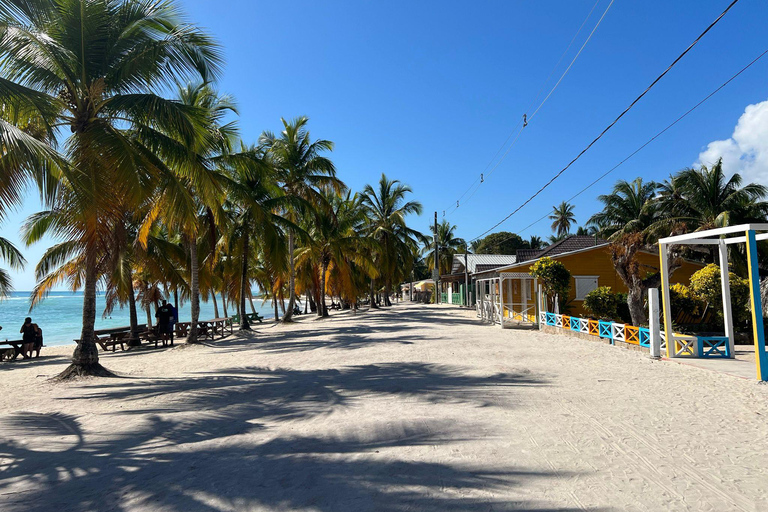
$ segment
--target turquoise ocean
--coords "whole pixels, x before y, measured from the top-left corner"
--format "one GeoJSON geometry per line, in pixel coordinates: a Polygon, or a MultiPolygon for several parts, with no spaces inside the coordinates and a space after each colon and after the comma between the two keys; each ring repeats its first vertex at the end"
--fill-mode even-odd
{"type": "MultiPolygon", "coordinates": [[[[43,329],[45,345],[50,346],[72,344],[74,339],[79,338],[82,324],[82,313],[83,297],[82,292],[59,291],[53,292],[30,312],[30,292],[11,292],[11,296],[0,301],[0,340],[11,340],[20,339],[19,331],[25,317],[29,316],[43,329]]],[[[126,326],[130,324],[128,308],[117,309],[107,318],[102,317],[105,305],[104,294],[99,294],[97,298],[97,306],[96,329],[126,326]]],[[[262,305],[262,299],[254,299],[254,305],[261,316],[268,318],[274,318],[274,310],[270,300],[262,305]]],[[[201,302],[200,320],[214,319],[213,302],[201,302]]],[[[190,303],[184,303],[179,306],[180,321],[190,321],[190,303]]],[[[138,312],[138,320],[140,324],[146,323],[146,314],[141,308],[138,312]]],[[[222,303],[218,298],[219,312],[223,317],[222,303]]],[[[232,315],[236,312],[228,306],[228,313],[232,315]]],[[[250,313],[250,305],[245,306],[250,313]]],[[[154,323],[154,307],[152,313],[154,323]]]]}

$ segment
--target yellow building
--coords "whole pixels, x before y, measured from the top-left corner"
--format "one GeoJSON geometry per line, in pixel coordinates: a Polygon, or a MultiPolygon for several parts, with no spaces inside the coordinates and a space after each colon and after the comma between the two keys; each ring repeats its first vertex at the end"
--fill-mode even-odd
{"type": "MultiPolygon", "coordinates": [[[[611,259],[609,243],[605,240],[591,236],[571,236],[542,250],[518,250],[516,263],[476,276],[477,279],[506,276],[507,279],[487,280],[484,285],[487,293],[491,293],[490,287],[493,286],[493,295],[498,298],[500,283],[502,289],[499,303],[504,305],[502,314],[506,318],[535,322],[535,310],[533,306],[536,296],[533,277],[527,277],[532,266],[542,257],[549,257],[564,264],[571,275],[571,285],[567,301],[569,314],[576,316],[588,315],[582,304],[587,293],[601,286],[610,286],[613,291],[627,293],[627,288],[615,269],[611,259]],[[525,313],[523,318],[519,318],[521,311],[525,313]]],[[[704,264],[685,260],[672,276],[670,284],[681,283],[688,284],[693,273],[702,268],[704,264]]],[[[643,251],[638,254],[639,263],[650,273],[659,271],[659,254],[643,251]]]]}

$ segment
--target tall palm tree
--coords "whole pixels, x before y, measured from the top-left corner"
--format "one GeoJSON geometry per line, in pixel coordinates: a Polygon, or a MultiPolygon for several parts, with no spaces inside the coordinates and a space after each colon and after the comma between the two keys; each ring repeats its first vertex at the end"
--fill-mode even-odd
{"type": "Polygon", "coordinates": [[[548,218],[553,221],[551,227],[552,231],[560,238],[567,236],[570,232],[570,228],[576,222],[574,213],[573,212],[575,206],[565,201],[564,201],[559,205],[553,207],[553,212],[548,218]]]}
{"type": "MultiPolygon", "coordinates": [[[[597,229],[598,233],[611,241],[611,258],[618,274],[629,290],[627,300],[633,325],[644,325],[647,321],[647,313],[644,307],[644,302],[648,288],[660,286],[660,274],[659,270],[641,266],[636,259],[637,251],[651,249],[659,237],[657,227],[661,221],[658,203],[655,198],[660,185],[654,182],[643,182],[640,177],[630,182],[620,180],[614,186],[612,192],[598,197],[603,204],[603,210],[593,215],[588,221],[588,225],[597,229]]],[[[673,259],[669,272],[676,270],[677,264],[673,259]]]]}
{"type": "MultiPolygon", "coordinates": [[[[407,200],[408,194],[412,193],[412,189],[398,180],[390,180],[382,173],[376,190],[370,185],[365,185],[362,196],[362,203],[367,210],[368,218],[367,230],[370,236],[378,242],[379,247],[374,253],[374,259],[385,288],[385,304],[390,306],[389,289],[399,273],[408,276],[415,261],[418,257],[419,241],[423,238],[422,234],[408,227],[406,223],[406,216],[413,214],[421,215],[422,207],[418,201],[407,200]]],[[[375,290],[375,280],[371,278],[371,307],[375,308],[374,294],[375,290]]]]}
{"type": "MultiPolygon", "coordinates": [[[[439,264],[439,273],[442,275],[450,273],[452,267],[454,254],[464,250],[466,243],[464,239],[454,236],[457,226],[450,224],[447,220],[443,220],[437,227],[437,240],[439,264]]],[[[435,267],[435,245],[434,241],[435,231],[435,227],[431,226],[432,238],[425,241],[425,245],[422,253],[427,263],[428,268],[431,272],[435,267]]]]}
{"type": "MultiPolygon", "coordinates": [[[[272,163],[277,171],[285,193],[289,196],[301,199],[304,203],[303,208],[296,205],[290,206],[286,212],[286,218],[294,224],[298,224],[300,213],[306,213],[313,207],[321,206],[323,201],[322,190],[328,189],[340,192],[344,185],[336,177],[335,165],[321,153],[333,150],[333,142],[321,139],[312,141],[307,127],[308,117],[299,117],[290,122],[281,118],[284,128],[279,137],[269,132],[263,132],[260,143],[268,150],[272,163]]],[[[291,228],[288,233],[289,283],[289,305],[283,318],[283,322],[290,322],[296,302],[295,240],[296,232],[291,228]]]]}
{"type": "Polygon", "coordinates": [[[236,123],[225,121],[226,116],[237,113],[233,99],[226,95],[219,95],[209,83],[193,81],[178,89],[178,104],[196,114],[196,132],[185,134],[175,129],[159,129],[151,132],[139,131],[139,135],[160,158],[158,166],[167,165],[168,178],[161,184],[153,201],[156,205],[143,224],[148,227],[159,218],[168,225],[180,230],[189,252],[190,298],[191,320],[187,343],[197,343],[197,323],[199,319],[200,292],[199,283],[200,256],[198,250],[200,233],[213,226],[223,215],[222,205],[225,192],[225,184],[217,163],[223,154],[230,152],[237,134],[236,123]]]}
{"type": "MultiPolygon", "coordinates": [[[[14,269],[22,269],[26,262],[23,256],[20,252],[11,242],[0,236],[0,259],[5,261],[14,269]]],[[[12,285],[10,276],[6,270],[0,268],[0,298],[7,297],[12,289],[12,285]]]]}
{"type": "Polygon", "coordinates": [[[239,273],[238,308],[241,330],[250,330],[246,309],[246,298],[250,298],[252,262],[258,249],[264,255],[266,260],[277,260],[285,257],[285,250],[283,242],[283,228],[296,228],[277,213],[291,205],[291,198],[286,196],[279,187],[275,171],[258,148],[250,148],[237,155],[232,155],[225,159],[231,168],[228,188],[229,208],[232,217],[230,233],[228,235],[230,247],[236,247],[240,263],[239,273]]]}
{"type": "Polygon", "coordinates": [[[0,3],[1,30],[0,55],[2,62],[0,100],[36,113],[52,131],[66,127],[71,134],[63,141],[61,154],[27,136],[8,123],[2,123],[3,137],[15,141],[5,150],[17,160],[19,166],[49,160],[59,163],[58,190],[49,212],[36,217],[30,231],[34,236],[49,231],[62,235],[69,244],[59,249],[65,253],[82,255],[82,282],[84,294],[82,332],[70,366],[59,377],[109,374],[99,363],[94,338],[97,284],[107,270],[100,258],[122,211],[130,210],[147,197],[161,173],[150,150],[131,135],[139,130],[148,135],[163,128],[193,140],[197,131],[196,111],[160,95],[181,77],[212,79],[219,73],[221,58],[218,46],[198,28],[183,21],[175,2],[143,2],[136,0],[93,1],[85,0],[29,1],[11,0],[0,3]]]}

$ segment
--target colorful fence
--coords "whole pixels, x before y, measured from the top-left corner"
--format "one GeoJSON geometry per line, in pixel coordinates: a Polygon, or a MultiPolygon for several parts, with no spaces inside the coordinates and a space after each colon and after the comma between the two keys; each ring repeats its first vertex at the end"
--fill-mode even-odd
{"type": "MultiPolygon", "coordinates": [[[[590,335],[609,340],[612,345],[617,341],[636,345],[650,349],[650,332],[648,328],[629,325],[606,321],[587,319],[541,311],[540,316],[541,324],[590,335]]],[[[702,357],[730,357],[730,354],[726,337],[694,337],[698,345],[698,354],[702,357]]],[[[661,331],[661,348],[666,349],[666,338],[665,333],[661,331]]]]}

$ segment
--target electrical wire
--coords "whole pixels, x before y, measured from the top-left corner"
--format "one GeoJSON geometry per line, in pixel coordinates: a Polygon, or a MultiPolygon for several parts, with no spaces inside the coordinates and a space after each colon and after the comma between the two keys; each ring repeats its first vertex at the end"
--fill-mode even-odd
{"type": "MultiPolygon", "coordinates": [[[[755,58],[693,106],[661,130],[614,166],[594,180],[575,194],[565,201],[569,202],[578,197],[606,177],[641,151],[650,144],[693,112],[764,57],[768,52],[768,48],[755,58]]],[[[524,232],[536,224],[548,218],[550,212],[518,231],[518,235],[524,232]]],[[[509,237],[500,241],[494,243],[493,246],[499,245],[514,238],[509,237]]]]}
{"type": "Polygon", "coordinates": [[[564,167],[533,194],[509,214],[501,220],[475,238],[471,239],[470,242],[477,240],[493,230],[510,218],[519,211],[553,183],[557,179],[563,174],[612,128],[616,125],[621,118],[625,115],[697,44],[727,13],[739,0],[733,0],[725,10],[692,42],[660,75],[638,96],[596,137],[575,157],[564,167]]]}
{"type": "MultiPolygon", "coordinates": [[[[480,187],[486,177],[490,176],[505,158],[517,141],[520,135],[530,120],[524,117],[519,120],[510,133],[483,170],[481,177],[477,177],[457,200],[455,206],[453,203],[444,210],[444,217],[458,209],[461,202],[468,193],[472,191],[467,201],[471,199],[480,187]],[[485,174],[505,147],[507,148],[501,159],[497,162],[486,176],[485,174]],[[506,146],[514,134],[515,136],[509,147],[506,146]]],[[[553,74],[573,44],[601,0],[597,0],[555,65],[551,70],[534,98],[526,110],[527,113],[535,104],[553,74]]],[[[551,90],[535,110],[534,116],[549,98],[571,68],[605,16],[615,0],[611,1],[587,39],[582,45],[577,54],[551,90]]]]}

